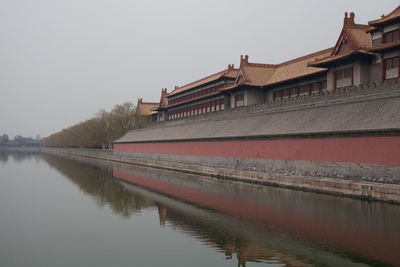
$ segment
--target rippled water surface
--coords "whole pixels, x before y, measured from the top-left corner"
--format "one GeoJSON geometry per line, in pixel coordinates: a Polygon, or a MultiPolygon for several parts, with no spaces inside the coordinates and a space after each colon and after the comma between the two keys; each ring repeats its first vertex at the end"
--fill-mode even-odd
{"type": "Polygon", "coordinates": [[[208,178],[118,164],[114,164],[81,158],[70,158],[33,152],[0,152],[0,266],[391,266],[400,266],[400,206],[383,203],[377,203],[297,191],[224,182],[208,178]]]}

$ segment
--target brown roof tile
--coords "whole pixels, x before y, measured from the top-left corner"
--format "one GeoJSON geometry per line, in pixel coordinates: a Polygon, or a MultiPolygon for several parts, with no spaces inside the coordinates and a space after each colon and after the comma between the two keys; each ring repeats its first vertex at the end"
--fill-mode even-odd
{"type": "Polygon", "coordinates": [[[141,115],[147,116],[150,115],[157,113],[155,110],[156,109],[159,107],[159,103],[149,102],[143,102],[141,97],[140,99],[139,97],[137,107],[136,109],[138,114],[141,115]]]}
{"type": "MultiPolygon", "coordinates": [[[[313,61],[318,58],[327,56],[331,54],[332,48],[323,50],[298,58],[279,64],[275,65],[265,64],[249,63],[247,55],[243,60],[243,56],[241,59],[241,63],[240,70],[243,74],[244,78],[243,84],[257,86],[265,86],[270,85],[289,80],[305,76],[327,70],[324,68],[311,67],[307,64],[313,61]]],[[[225,90],[234,89],[232,88],[226,88],[225,90]]]]}
{"type": "Polygon", "coordinates": [[[233,65],[228,65],[228,68],[224,70],[214,74],[208,76],[196,81],[190,83],[180,87],[176,87],[168,96],[170,96],[175,95],[202,85],[206,84],[210,82],[215,81],[223,77],[231,78],[235,78],[238,72],[238,69],[235,69],[233,65]]]}
{"type": "Polygon", "coordinates": [[[333,48],[330,48],[320,51],[286,62],[279,64],[277,70],[267,84],[269,85],[301,77],[321,72],[326,70],[325,68],[321,68],[313,67],[309,66],[308,63],[313,61],[318,58],[320,58],[330,54],[333,48]]]}
{"type": "Polygon", "coordinates": [[[161,94],[160,100],[159,107],[158,109],[162,108],[166,108],[168,105],[168,98],[167,98],[169,94],[168,95],[167,88],[163,88],[161,94]]]}
{"type": "Polygon", "coordinates": [[[321,59],[309,63],[309,66],[320,67],[325,67],[327,64],[339,61],[357,55],[370,56],[374,54],[363,50],[358,50],[356,51],[350,51],[346,53],[338,55],[331,55],[321,59]]]}
{"type": "Polygon", "coordinates": [[[400,6],[397,7],[397,8],[392,11],[392,12],[385,16],[383,14],[381,19],[373,20],[374,21],[369,21],[368,24],[372,26],[376,26],[393,21],[397,19],[400,19],[400,6]]]}
{"type": "Polygon", "coordinates": [[[368,31],[372,28],[368,25],[356,24],[354,22],[355,14],[351,12],[349,18],[346,11],[344,21],[343,28],[339,38],[331,54],[325,57],[321,58],[309,63],[308,66],[321,67],[325,67],[329,63],[334,62],[351,57],[357,55],[372,55],[372,53],[368,52],[367,48],[371,46],[371,35],[368,31]],[[346,51],[345,53],[339,52],[341,47],[343,38],[347,38],[349,41],[350,45],[349,47],[350,51],[346,51]]]}

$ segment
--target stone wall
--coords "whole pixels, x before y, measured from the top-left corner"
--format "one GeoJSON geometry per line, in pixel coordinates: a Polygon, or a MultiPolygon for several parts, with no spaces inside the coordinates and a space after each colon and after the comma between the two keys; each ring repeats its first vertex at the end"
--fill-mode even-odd
{"type": "Polygon", "coordinates": [[[231,180],[266,185],[275,186],[342,196],[372,200],[386,201],[400,204],[400,185],[396,184],[369,183],[358,179],[338,179],[323,177],[312,177],[302,176],[295,173],[291,173],[287,171],[282,173],[269,173],[254,169],[248,169],[249,163],[244,161],[240,162],[220,162],[216,161],[212,166],[206,162],[213,162],[212,158],[205,158],[199,162],[199,158],[190,158],[186,157],[176,158],[172,156],[162,159],[160,155],[145,155],[123,154],[119,153],[113,154],[109,151],[78,149],[48,148],[43,148],[41,152],[73,156],[80,156],[136,165],[181,172],[196,175],[208,176],[217,179],[231,180]],[[225,168],[227,164],[232,164],[231,168],[225,168]]]}

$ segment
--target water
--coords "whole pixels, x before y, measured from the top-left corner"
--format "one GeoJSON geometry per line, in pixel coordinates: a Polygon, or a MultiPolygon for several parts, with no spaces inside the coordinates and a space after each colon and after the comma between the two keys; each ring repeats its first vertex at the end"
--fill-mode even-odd
{"type": "Polygon", "coordinates": [[[130,166],[80,158],[68,158],[40,153],[0,152],[0,266],[391,266],[400,266],[400,206],[283,189],[224,182],[208,178],[130,166]]]}

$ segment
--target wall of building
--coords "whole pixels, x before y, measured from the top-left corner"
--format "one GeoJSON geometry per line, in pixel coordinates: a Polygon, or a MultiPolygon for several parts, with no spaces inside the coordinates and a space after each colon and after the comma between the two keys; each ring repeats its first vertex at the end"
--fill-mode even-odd
{"type": "Polygon", "coordinates": [[[262,89],[247,89],[245,92],[245,105],[251,105],[265,102],[266,98],[266,91],[262,89]]]}
{"type": "MultiPolygon", "coordinates": [[[[317,82],[323,81],[327,79],[326,73],[324,73],[324,74],[313,77],[307,77],[302,79],[296,80],[298,81],[272,86],[271,86],[266,89],[267,91],[265,94],[266,101],[270,102],[274,100],[273,97],[273,93],[274,91],[278,91],[284,89],[297,87],[314,83],[319,83],[317,82]]],[[[305,94],[300,94],[303,95],[307,95],[307,93],[305,94]]],[[[323,89],[326,90],[326,89],[327,88],[323,89]]]]}

